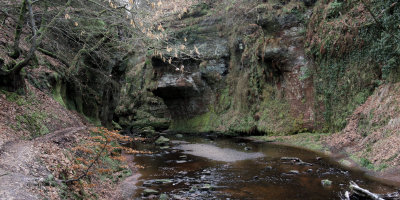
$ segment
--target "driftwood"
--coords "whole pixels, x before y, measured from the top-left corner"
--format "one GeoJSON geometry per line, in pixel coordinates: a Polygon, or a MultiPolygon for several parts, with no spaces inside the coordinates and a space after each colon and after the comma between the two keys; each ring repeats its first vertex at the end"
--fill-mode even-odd
{"type": "Polygon", "coordinates": [[[344,200],[391,200],[400,200],[400,196],[399,192],[397,192],[386,194],[379,194],[373,193],[366,189],[362,188],[355,183],[356,182],[351,181],[349,187],[351,191],[352,192],[346,191],[344,195],[341,195],[341,199],[344,200]]]}

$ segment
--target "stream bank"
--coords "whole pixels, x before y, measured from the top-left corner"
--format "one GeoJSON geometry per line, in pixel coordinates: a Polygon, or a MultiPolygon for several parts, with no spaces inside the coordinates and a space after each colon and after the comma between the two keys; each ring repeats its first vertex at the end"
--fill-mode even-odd
{"type": "Polygon", "coordinates": [[[298,148],[302,148],[321,153],[331,158],[335,161],[339,163],[344,167],[350,169],[356,169],[364,172],[375,179],[379,180],[395,185],[400,186],[400,176],[396,172],[400,167],[392,167],[390,170],[380,169],[377,167],[371,167],[371,163],[365,161],[365,158],[357,156],[343,150],[339,150],[330,144],[333,136],[331,134],[317,133],[298,133],[300,134],[285,136],[255,136],[245,137],[254,141],[265,142],[282,145],[290,146],[298,148]]]}

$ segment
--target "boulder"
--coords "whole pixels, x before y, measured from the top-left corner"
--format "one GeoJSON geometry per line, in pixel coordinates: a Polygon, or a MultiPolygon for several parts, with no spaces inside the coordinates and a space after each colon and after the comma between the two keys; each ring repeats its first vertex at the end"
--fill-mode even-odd
{"type": "Polygon", "coordinates": [[[155,195],[159,193],[157,190],[151,189],[145,189],[143,192],[143,196],[146,196],[155,195]]]}
{"type": "Polygon", "coordinates": [[[323,187],[330,187],[332,185],[332,181],[331,181],[327,179],[323,179],[325,180],[321,180],[321,183],[323,187]]]}
{"type": "Polygon", "coordinates": [[[155,142],[156,146],[157,145],[163,146],[168,144],[170,140],[167,138],[163,136],[160,136],[155,142]]]}

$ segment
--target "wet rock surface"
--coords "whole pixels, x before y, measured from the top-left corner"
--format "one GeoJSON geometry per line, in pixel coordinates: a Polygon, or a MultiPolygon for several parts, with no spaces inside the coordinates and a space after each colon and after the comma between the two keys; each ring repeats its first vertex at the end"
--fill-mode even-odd
{"type": "Polygon", "coordinates": [[[364,176],[362,172],[345,170],[325,156],[301,149],[270,144],[248,142],[238,139],[212,139],[180,137],[178,142],[171,137],[171,149],[162,149],[148,144],[139,148],[155,151],[155,154],[137,156],[134,162],[145,167],[139,171],[142,176],[137,184],[138,190],[134,199],[266,199],[338,199],[341,192],[346,191],[351,180],[376,193],[384,193],[393,192],[394,188],[378,182],[371,180],[364,176]],[[246,151],[244,146],[249,147],[246,151]]]}

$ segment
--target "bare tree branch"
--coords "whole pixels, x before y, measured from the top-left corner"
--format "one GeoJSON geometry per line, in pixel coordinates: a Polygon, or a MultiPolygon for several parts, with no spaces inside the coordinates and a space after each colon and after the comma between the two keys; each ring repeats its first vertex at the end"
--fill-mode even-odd
{"type": "Polygon", "coordinates": [[[90,52],[88,53],[95,51],[109,38],[110,32],[107,32],[94,46],[88,49],[87,46],[87,44],[84,44],[83,48],[79,50],[77,54],[76,54],[68,71],[71,73],[75,72],[76,70],[77,64],[80,57],[84,52],[90,52]]]}

